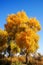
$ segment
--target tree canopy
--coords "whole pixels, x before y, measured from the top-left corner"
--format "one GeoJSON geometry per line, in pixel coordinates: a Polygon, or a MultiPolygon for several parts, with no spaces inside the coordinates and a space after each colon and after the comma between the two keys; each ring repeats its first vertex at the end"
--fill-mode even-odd
{"type": "MultiPolygon", "coordinates": [[[[5,30],[3,31],[4,30],[0,30],[0,38],[1,36],[0,40],[2,40],[1,44],[0,42],[0,47],[4,40],[4,44],[6,41],[6,37],[8,37],[10,38],[10,42],[12,40],[15,42],[11,42],[11,47],[13,49],[15,45],[15,44],[21,49],[26,49],[28,53],[29,52],[30,53],[31,52],[32,53],[36,51],[39,47],[38,43],[39,37],[40,36],[36,33],[41,30],[41,27],[39,21],[35,18],[29,18],[24,11],[22,11],[15,14],[12,14],[8,15],[8,17],[6,19],[7,22],[6,23],[4,26],[5,26],[5,30]],[[8,33],[8,36],[7,35],[8,33]]],[[[8,41],[8,38],[7,39],[8,41]]],[[[8,43],[8,42],[7,41],[7,43],[8,43]]]]}

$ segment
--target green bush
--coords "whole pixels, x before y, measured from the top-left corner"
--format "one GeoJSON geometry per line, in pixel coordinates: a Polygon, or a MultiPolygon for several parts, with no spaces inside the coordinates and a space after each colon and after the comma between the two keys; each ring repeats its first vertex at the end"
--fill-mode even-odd
{"type": "Polygon", "coordinates": [[[15,62],[10,65],[22,65],[22,63],[18,61],[19,62],[15,62]]]}

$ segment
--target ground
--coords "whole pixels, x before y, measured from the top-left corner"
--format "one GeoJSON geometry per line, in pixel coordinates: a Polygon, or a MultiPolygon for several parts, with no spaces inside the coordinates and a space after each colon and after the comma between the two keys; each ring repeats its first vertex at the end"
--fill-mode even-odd
{"type": "MultiPolygon", "coordinates": [[[[2,58],[2,59],[0,59],[0,65],[1,65],[1,62],[3,65],[5,65],[6,63],[15,63],[15,62],[21,62],[22,64],[21,65],[26,65],[25,62],[26,61],[25,56],[19,56],[19,57],[17,57],[15,56],[15,57],[2,58]]],[[[28,58],[28,63],[29,65],[43,65],[43,56],[42,57],[34,58],[33,57],[30,57],[30,59],[28,58]]],[[[10,64],[9,64],[10,65],[10,64]]],[[[15,65],[15,64],[14,65],[15,65]]],[[[19,64],[20,65],[20,64],[19,64]]]]}

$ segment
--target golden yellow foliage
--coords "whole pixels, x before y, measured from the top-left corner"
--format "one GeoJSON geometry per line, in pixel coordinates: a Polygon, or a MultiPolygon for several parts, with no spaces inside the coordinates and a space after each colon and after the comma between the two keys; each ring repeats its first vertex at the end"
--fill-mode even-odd
{"type": "Polygon", "coordinates": [[[14,53],[20,52],[20,49],[17,45],[12,39],[10,42],[11,52],[14,53]]]}
{"type": "Polygon", "coordinates": [[[8,46],[8,44],[7,43],[3,43],[3,46],[2,43],[0,43],[1,44],[0,47],[0,52],[1,52],[5,51],[8,46]]]}
{"type": "Polygon", "coordinates": [[[8,35],[7,31],[0,29],[0,35],[5,36],[7,36],[8,35]]]}
{"type": "Polygon", "coordinates": [[[0,51],[3,51],[7,46],[7,40],[8,34],[5,30],[1,30],[0,28],[0,51]]]}
{"type": "Polygon", "coordinates": [[[16,13],[18,14],[12,14],[8,16],[6,20],[7,20],[7,23],[14,23],[15,24],[24,23],[28,21],[29,21],[29,19],[25,12],[23,11],[21,12],[16,13]]]}
{"type": "MultiPolygon", "coordinates": [[[[31,52],[35,52],[38,48],[39,44],[38,46],[39,34],[38,36],[37,32],[40,31],[41,27],[39,21],[35,18],[29,18],[24,11],[20,11],[22,12],[18,12],[17,14],[11,14],[7,17],[6,22],[7,20],[7,24],[5,24],[5,29],[8,33],[8,34],[12,39],[13,37],[13,39],[18,46],[22,49],[26,48],[27,50],[27,51],[31,52]]],[[[15,45],[11,43],[12,48],[13,46],[15,45]]]]}
{"type": "Polygon", "coordinates": [[[16,34],[16,42],[18,46],[19,44],[19,47],[23,49],[24,48],[30,49],[28,50],[30,51],[34,51],[32,52],[36,51],[37,48],[38,50],[38,43],[39,37],[36,33],[35,35],[35,32],[28,30],[27,32],[23,32],[19,33],[16,34]],[[32,32],[33,32],[33,33],[32,34],[32,32]],[[35,38],[35,36],[36,36],[36,37],[35,38]]]}
{"type": "Polygon", "coordinates": [[[36,30],[36,32],[40,30],[41,28],[39,21],[35,18],[30,18],[30,23],[29,21],[30,25],[30,29],[31,27],[35,32],[36,30]]]}

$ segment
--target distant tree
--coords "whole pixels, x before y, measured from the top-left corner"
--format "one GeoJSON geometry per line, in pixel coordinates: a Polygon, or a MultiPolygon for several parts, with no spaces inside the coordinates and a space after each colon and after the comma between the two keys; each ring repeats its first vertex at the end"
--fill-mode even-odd
{"type": "Polygon", "coordinates": [[[8,47],[7,43],[7,39],[8,35],[7,31],[0,29],[0,52],[2,52],[8,47]]]}

